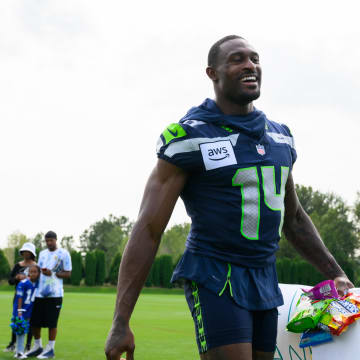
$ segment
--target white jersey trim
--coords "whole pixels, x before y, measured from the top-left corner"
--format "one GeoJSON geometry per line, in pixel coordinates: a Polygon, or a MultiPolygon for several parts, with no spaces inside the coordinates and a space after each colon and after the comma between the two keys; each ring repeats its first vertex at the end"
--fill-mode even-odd
{"type": "Polygon", "coordinates": [[[240,134],[233,134],[225,137],[203,138],[196,138],[188,139],[171,143],[166,149],[164,153],[167,157],[171,158],[175,155],[181,153],[191,152],[196,151],[200,151],[199,145],[203,143],[208,143],[222,141],[230,140],[232,145],[235,146],[237,141],[240,134]]]}

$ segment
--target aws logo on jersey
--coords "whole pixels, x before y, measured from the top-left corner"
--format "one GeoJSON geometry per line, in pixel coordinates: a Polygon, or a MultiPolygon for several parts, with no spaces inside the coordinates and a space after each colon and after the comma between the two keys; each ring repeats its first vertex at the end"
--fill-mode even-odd
{"type": "Polygon", "coordinates": [[[204,143],[200,144],[200,148],[206,170],[210,170],[231,165],[235,164],[237,163],[232,145],[230,140],[222,140],[220,141],[204,143]]]}

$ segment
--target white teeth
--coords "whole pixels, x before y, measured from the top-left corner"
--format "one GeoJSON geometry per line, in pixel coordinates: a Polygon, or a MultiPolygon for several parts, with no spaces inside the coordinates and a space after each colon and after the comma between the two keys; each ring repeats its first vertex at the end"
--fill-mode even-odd
{"type": "Polygon", "coordinates": [[[244,77],[240,80],[243,81],[256,81],[256,77],[254,76],[247,76],[245,77],[244,77]]]}

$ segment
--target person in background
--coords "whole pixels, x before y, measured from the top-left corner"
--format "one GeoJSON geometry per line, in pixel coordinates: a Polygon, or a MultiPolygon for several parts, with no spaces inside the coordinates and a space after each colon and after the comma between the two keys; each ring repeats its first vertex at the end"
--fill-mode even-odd
{"type": "MultiPolygon", "coordinates": [[[[19,251],[21,256],[22,256],[23,260],[15,264],[11,272],[10,277],[8,281],[8,284],[17,286],[20,281],[26,279],[28,272],[30,266],[37,265],[35,260],[36,256],[36,250],[34,244],[29,242],[25,242],[19,251]]],[[[4,350],[4,352],[8,352],[16,350],[15,349],[16,335],[12,331],[11,340],[8,345],[4,350]]],[[[26,350],[30,350],[32,336],[31,329],[27,335],[26,350]]],[[[14,297],[13,304],[15,300],[15,294],[14,297]]]]}
{"type": "Polygon", "coordinates": [[[28,268],[29,276],[17,283],[15,299],[13,306],[12,322],[11,325],[16,335],[16,349],[15,358],[22,359],[28,358],[24,353],[24,342],[26,333],[28,333],[30,329],[29,324],[35,297],[35,291],[37,287],[40,274],[40,268],[36,265],[32,265],[28,268]]]}
{"type": "Polygon", "coordinates": [[[57,325],[58,319],[62,305],[64,292],[63,289],[63,279],[71,276],[72,267],[70,254],[67,250],[57,247],[57,237],[56,233],[52,231],[48,231],[45,235],[46,249],[40,252],[38,264],[41,270],[39,285],[36,294],[34,307],[30,322],[35,340],[34,347],[24,355],[28,357],[36,357],[42,359],[52,358],[55,357],[54,349],[57,332],[57,325]],[[41,328],[49,328],[49,341],[46,347],[42,349],[41,332],[41,328]]]}

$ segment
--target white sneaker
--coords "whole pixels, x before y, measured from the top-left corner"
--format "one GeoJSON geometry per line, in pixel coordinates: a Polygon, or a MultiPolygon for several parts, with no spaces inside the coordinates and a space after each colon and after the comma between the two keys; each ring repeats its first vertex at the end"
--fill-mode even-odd
{"type": "Polygon", "coordinates": [[[42,353],[38,356],[36,357],[39,359],[43,359],[54,358],[55,356],[54,350],[47,344],[45,348],[42,353]]]}
{"type": "Polygon", "coordinates": [[[30,350],[25,353],[26,356],[29,357],[35,357],[39,355],[43,352],[43,348],[39,346],[37,347],[34,345],[30,350]]]}
{"type": "Polygon", "coordinates": [[[21,359],[25,359],[28,357],[23,353],[16,353],[14,356],[14,358],[21,359]]]}

